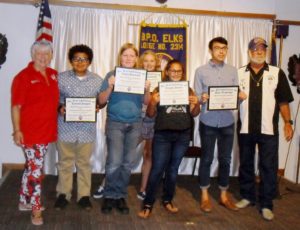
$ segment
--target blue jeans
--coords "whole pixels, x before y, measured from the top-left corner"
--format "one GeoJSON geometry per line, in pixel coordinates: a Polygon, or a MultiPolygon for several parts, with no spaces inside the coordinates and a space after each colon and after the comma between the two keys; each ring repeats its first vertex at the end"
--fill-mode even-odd
{"type": "Polygon", "coordinates": [[[201,145],[202,151],[200,164],[199,171],[199,180],[200,188],[208,188],[210,185],[210,172],[211,166],[214,156],[215,144],[217,140],[218,154],[219,170],[218,176],[218,180],[219,188],[223,190],[227,190],[229,183],[229,175],[230,171],[231,155],[233,143],[234,133],[234,124],[224,127],[214,127],[208,126],[200,122],[199,133],[200,131],[201,145]]]}
{"type": "Polygon", "coordinates": [[[278,135],[250,134],[240,134],[239,137],[240,159],[239,177],[240,183],[240,193],[243,198],[248,200],[254,205],[256,201],[255,176],[255,148],[257,143],[259,152],[258,154],[259,158],[258,165],[260,178],[259,191],[259,200],[261,208],[273,209],[273,205],[272,201],[276,194],[278,161],[278,135]]]}
{"type": "Polygon", "coordinates": [[[127,123],[111,121],[108,118],[106,125],[107,153],[107,158],[105,167],[106,177],[104,192],[104,197],[107,198],[118,199],[127,197],[127,187],[129,183],[132,168],[139,159],[140,155],[136,150],[139,140],[141,133],[141,122],[127,123]]]}
{"type": "Polygon", "coordinates": [[[155,195],[162,177],[165,171],[165,177],[163,187],[163,194],[162,201],[172,201],[175,192],[176,184],[176,180],[178,173],[178,169],[184,155],[189,145],[191,131],[192,130],[188,129],[183,131],[173,131],[169,130],[159,131],[155,131],[153,142],[152,162],[152,166],[148,180],[146,192],[146,197],[144,201],[144,205],[153,205],[155,201],[155,195]]]}

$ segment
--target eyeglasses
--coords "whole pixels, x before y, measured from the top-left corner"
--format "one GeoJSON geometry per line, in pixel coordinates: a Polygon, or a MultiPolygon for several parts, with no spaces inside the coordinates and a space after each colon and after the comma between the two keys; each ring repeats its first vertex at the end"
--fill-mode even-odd
{"type": "Polygon", "coordinates": [[[71,60],[74,62],[77,62],[82,63],[80,62],[84,63],[88,63],[89,61],[89,59],[87,58],[75,57],[71,60]]]}
{"type": "Polygon", "coordinates": [[[227,51],[228,49],[228,47],[226,46],[222,47],[217,46],[213,47],[213,50],[218,51],[222,51],[220,50],[224,51],[227,51]]]}
{"type": "Polygon", "coordinates": [[[170,68],[169,72],[173,74],[181,74],[184,72],[181,70],[171,70],[170,68]]]}

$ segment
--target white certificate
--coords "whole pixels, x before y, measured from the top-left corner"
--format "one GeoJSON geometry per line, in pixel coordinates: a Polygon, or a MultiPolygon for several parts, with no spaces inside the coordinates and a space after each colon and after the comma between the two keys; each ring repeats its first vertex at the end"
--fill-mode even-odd
{"type": "Polygon", "coordinates": [[[237,86],[212,86],[208,87],[208,91],[209,97],[207,110],[236,110],[238,107],[238,97],[239,87],[237,86]]]}
{"type": "Polygon", "coordinates": [[[147,71],[147,80],[151,81],[150,82],[150,92],[154,92],[153,91],[157,86],[158,88],[158,83],[161,82],[162,78],[162,72],[160,71],[147,71]]]}
{"type": "Polygon", "coordinates": [[[121,92],[137,94],[144,94],[145,89],[145,84],[147,71],[142,69],[124,68],[120,67],[116,67],[115,72],[115,80],[114,91],[117,92],[121,92]]]}
{"type": "Polygon", "coordinates": [[[96,98],[66,98],[65,101],[65,121],[68,122],[96,122],[96,98]]]}
{"type": "Polygon", "coordinates": [[[189,85],[187,81],[179,81],[177,82],[160,82],[159,84],[160,104],[160,105],[164,106],[165,105],[185,105],[189,104],[189,85]]]}

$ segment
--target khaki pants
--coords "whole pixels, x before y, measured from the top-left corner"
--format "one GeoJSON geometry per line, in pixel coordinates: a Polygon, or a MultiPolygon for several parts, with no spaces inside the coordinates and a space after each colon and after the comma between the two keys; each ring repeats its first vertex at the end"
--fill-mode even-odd
{"type": "Polygon", "coordinates": [[[58,183],[56,188],[57,194],[65,194],[67,199],[70,200],[72,191],[73,177],[74,165],[75,163],[77,174],[77,201],[84,196],[90,196],[91,184],[91,170],[90,159],[92,151],[94,147],[94,143],[77,143],[65,142],[57,141],[58,157],[58,161],[57,165],[58,173],[58,183]]]}

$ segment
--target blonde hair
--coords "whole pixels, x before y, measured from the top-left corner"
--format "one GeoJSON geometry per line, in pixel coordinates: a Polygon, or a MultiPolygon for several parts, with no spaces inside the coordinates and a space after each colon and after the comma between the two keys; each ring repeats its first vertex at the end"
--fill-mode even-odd
{"type": "Polygon", "coordinates": [[[147,50],[145,51],[144,51],[142,55],[139,58],[139,68],[144,68],[143,64],[144,60],[147,55],[152,55],[155,59],[155,64],[156,62],[155,69],[155,70],[159,70],[160,68],[160,63],[158,58],[156,54],[151,50],[147,50]]]}
{"type": "Polygon", "coordinates": [[[124,44],[123,44],[119,51],[118,58],[117,62],[120,67],[121,65],[121,56],[126,50],[131,49],[134,51],[137,57],[137,60],[134,66],[135,67],[137,67],[138,63],[138,59],[139,53],[137,48],[131,43],[126,43],[124,44]]]}

